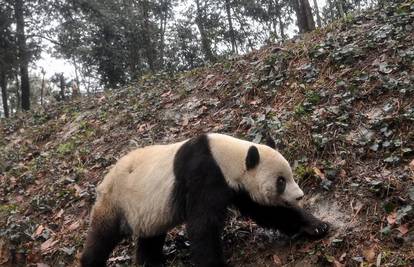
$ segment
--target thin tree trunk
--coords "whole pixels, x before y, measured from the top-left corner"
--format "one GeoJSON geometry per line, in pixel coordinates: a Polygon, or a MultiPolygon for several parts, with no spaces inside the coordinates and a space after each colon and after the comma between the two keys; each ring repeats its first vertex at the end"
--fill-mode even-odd
{"type": "Polygon", "coordinates": [[[158,66],[162,68],[164,65],[165,44],[165,35],[167,23],[168,11],[167,7],[164,7],[166,1],[162,0],[161,0],[160,6],[161,4],[161,10],[160,29],[160,49],[159,62],[158,66]]]}
{"type": "Polygon", "coordinates": [[[333,21],[335,19],[334,8],[333,2],[332,1],[334,0],[327,0],[328,6],[330,17],[330,21],[333,21]]]}
{"type": "Polygon", "coordinates": [[[339,15],[342,17],[345,17],[345,13],[343,8],[342,1],[340,0],[335,0],[335,1],[339,15]]]}
{"type": "Polygon", "coordinates": [[[65,88],[64,75],[62,72],[59,76],[60,80],[60,90],[61,100],[64,100],[65,98],[65,88]]]}
{"type": "Polygon", "coordinates": [[[200,0],[196,0],[196,7],[197,11],[196,18],[196,24],[199,30],[201,37],[202,49],[207,61],[211,62],[215,62],[216,58],[213,53],[211,47],[211,43],[209,38],[204,27],[203,14],[202,15],[203,12],[200,5],[200,0]]]}
{"type": "Polygon", "coordinates": [[[278,28],[277,15],[276,17],[277,11],[276,3],[272,2],[274,1],[269,1],[268,14],[270,15],[271,19],[270,34],[273,35],[273,36],[275,40],[278,39],[277,28],[278,28]]]}
{"type": "Polygon", "coordinates": [[[16,73],[15,78],[16,86],[15,91],[17,103],[16,108],[16,113],[21,107],[21,95],[19,91],[20,87],[20,82],[19,77],[16,73]]]}
{"type": "Polygon", "coordinates": [[[23,2],[24,0],[15,0],[15,5],[16,27],[18,46],[19,58],[19,62],[21,81],[21,102],[23,110],[30,110],[30,87],[28,71],[28,57],[26,44],[26,40],[24,28],[23,2]]]}
{"type": "Polygon", "coordinates": [[[297,18],[297,22],[300,34],[301,33],[303,33],[311,31],[315,29],[315,24],[312,13],[310,5],[308,0],[293,0],[292,2],[294,10],[295,10],[297,18]]]}
{"type": "Polygon", "coordinates": [[[234,30],[233,27],[232,19],[231,14],[231,7],[230,0],[226,0],[225,2],[225,6],[226,10],[228,23],[229,25],[229,29],[231,41],[232,51],[233,55],[235,52],[236,54],[238,53],[234,30]]]}
{"type": "Polygon", "coordinates": [[[156,52],[151,39],[150,32],[151,32],[149,28],[150,27],[149,18],[149,5],[148,0],[142,0],[141,3],[142,3],[141,7],[142,11],[143,27],[143,39],[145,44],[145,48],[147,60],[148,65],[151,72],[155,72],[155,52],[156,52]]]}
{"type": "Polygon", "coordinates": [[[321,28],[322,26],[322,22],[320,14],[318,5],[317,0],[313,0],[314,6],[314,12],[316,13],[317,23],[318,27],[321,28]]]}
{"type": "Polygon", "coordinates": [[[79,79],[78,68],[75,56],[72,57],[75,73],[75,79],[80,96],[81,95],[80,92],[80,83],[79,79]]]}
{"type": "Polygon", "coordinates": [[[280,33],[282,40],[284,40],[286,36],[285,37],[284,29],[285,31],[283,22],[282,18],[281,13],[279,10],[278,17],[279,21],[279,25],[280,33]]]}
{"type": "Polygon", "coordinates": [[[301,0],[304,11],[306,23],[306,32],[308,32],[313,30],[316,28],[313,16],[311,7],[308,0],[301,0]]]}
{"type": "Polygon", "coordinates": [[[44,91],[45,85],[45,73],[46,73],[42,67],[41,73],[42,73],[41,93],[41,99],[40,97],[41,106],[43,106],[44,91]]]}
{"type": "Polygon", "coordinates": [[[1,71],[0,76],[0,84],[2,96],[3,109],[5,117],[8,118],[9,116],[8,98],[7,89],[7,77],[4,71],[1,71]]]}

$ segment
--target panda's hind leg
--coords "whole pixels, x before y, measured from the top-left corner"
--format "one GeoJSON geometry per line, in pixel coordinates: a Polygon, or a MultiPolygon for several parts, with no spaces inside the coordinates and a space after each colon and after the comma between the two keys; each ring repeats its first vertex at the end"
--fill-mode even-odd
{"type": "Polygon", "coordinates": [[[106,262],[112,251],[119,242],[125,237],[130,234],[130,230],[127,230],[127,224],[123,218],[122,213],[118,210],[111,208],[111,205],[103,202],[97,202],[94,206],[92,212],[90,226],[87,236],[83,252],[80,261],[82,267],[101,266],[106,266],[106,262]]]}
{"type": "Polygon", "coordinates": [[[138,238],[137,252],[136,257],[137,255],[137,264],[147,267],[159,267],[164,266],[165,259],[162,251],[166,236],[166,233],[160,235],[151,237],[142,237],[138,238]]]}

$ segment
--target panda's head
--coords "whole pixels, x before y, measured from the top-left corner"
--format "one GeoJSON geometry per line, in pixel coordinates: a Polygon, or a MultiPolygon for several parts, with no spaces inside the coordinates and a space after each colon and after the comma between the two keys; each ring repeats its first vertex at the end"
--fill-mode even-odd
{"type": "Polygon", "coordinates": [[[251,145],[248,149],[245,162],[246,164],[246,169],[245,176],[243,180],[245,182],[244,186],[250,194],[253,199],[258,202],[267,205],[297,205],[301,206],[301,199],[305,196],[303,192],[295,181],[293,177],[292,169],[286,159],[278,152],[274,148],[274,142],[270,142],[270,145],[251,145]]]}

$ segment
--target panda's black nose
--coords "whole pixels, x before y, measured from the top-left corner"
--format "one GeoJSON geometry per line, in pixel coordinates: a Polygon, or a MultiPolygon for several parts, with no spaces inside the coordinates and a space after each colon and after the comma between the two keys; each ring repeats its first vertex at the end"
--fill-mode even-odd
{"type": "Polygon", "coordinates": [[[303,199],[303,196],[296,198],[297,201],[299,201],[303,199]]]}

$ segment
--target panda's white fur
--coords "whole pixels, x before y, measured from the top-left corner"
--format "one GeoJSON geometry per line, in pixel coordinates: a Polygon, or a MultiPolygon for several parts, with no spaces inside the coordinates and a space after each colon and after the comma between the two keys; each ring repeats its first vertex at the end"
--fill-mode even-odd
{"type": "MultiPolygon", "coordinates": [[[[161,233],[174,226],[176,222],[172,221],[171,195],[175,179],[173,167],[174,158],[178,150],[187,141],[166,145],[155,145],[137,149],[120,159],[97,188],[98,197],[96,202],[98,207],[100,202],[122,209],[130,226],[135,234],[139,236],[149,236],[161,233]]],[[[295,182],[289,164],[279,152],[265,145],[257,144],[221,134],[207,134],[212,154],[224,175],[226,181],[230,187],[236,190],[245,189],[256,202],[264,204],[278,204],[282,200],[291,203],[295,203],[297,199],[303,197],[303,192],[295,182]],[[260,161],[257,167],[247,172],[245,162],[248,149],[253,145],[257,147],[260,157],[260,161]],[[286,178],[286,189],[281,196],[277,196],[276,180],[280,175],[286,178]]]]}
{"type": "Polygon", "coordinates": [[[304,194],[293,178],[291,167],[285,158],[277,151],[266,145],[258,144],[221,134],[209,134],[210,147],[214,158],[220,167],[229,186],[235,189],[244,188],[251,196],[258,203],[270,205],[279,204],[281,199],[289,203],[297,203],[297,199],[302,198],[304,194]],[[260,157],[259,165],[255,168],[249,171],[246,170],[245,158],[248,150],[253,145],[258,149],[260,157]],[[282,175],[286,180],[286,188],[281,196],[277,195],[276,184],[276,179],[282,175]]]}
{"type": "Polygon", "coordinates": [[[174,183],[173,162],[174,156],[185,141],[168,145],[155,145],[137,149],[131,152],[119,160],[97,188],[97,203],[106,199],[124,211],[127,220],[135,235],[142,236],[150,236],[166,230],[171,226],[171,208],[170,197],[174,183]]]}

